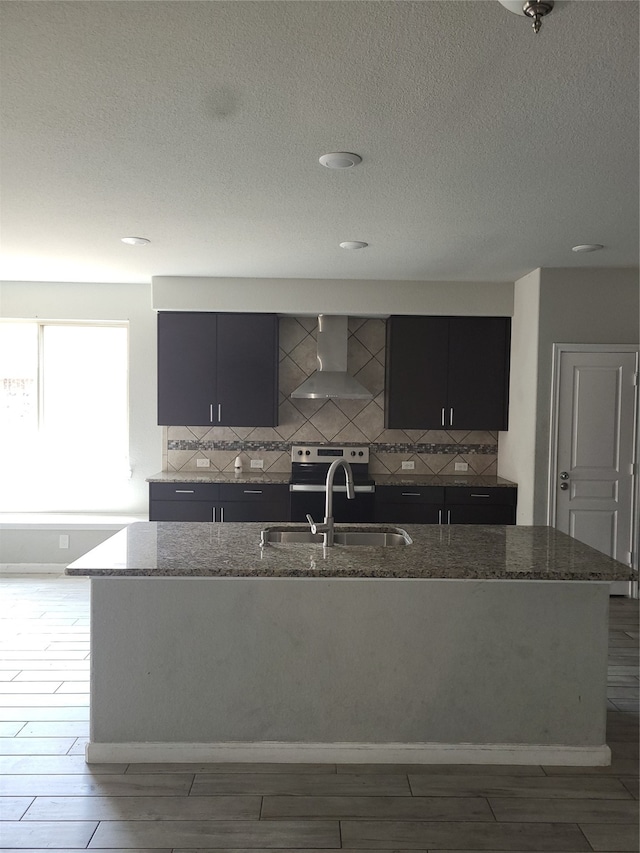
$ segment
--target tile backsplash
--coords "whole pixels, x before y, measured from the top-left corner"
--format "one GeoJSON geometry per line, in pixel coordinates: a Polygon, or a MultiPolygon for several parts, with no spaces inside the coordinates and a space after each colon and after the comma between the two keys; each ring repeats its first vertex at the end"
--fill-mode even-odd
{"type": "Polygon", "coordinates": [[[290,472],[290,449],[292,444],[367,444],[370,448],[370,472],[380,474],[394,473],[402,469],[402,461],[414,461],[415,469],[406,473],[460,474],[455,468],[455,462],[467,462],[469,474],[497,474],[497,432],[445,430],[388,430],[384,428],[385,320],[349,317],[348,369],[374,396],[372,401],[291,399],[290,395],[316,368],[316,318],[287,316],[280,318],[279,421],[275,428],[263,428],[170,426],[165,428],[163,468],[170,471],[195,471],[197,459],[209,458],[212,471],[232,471],[237,454],[242,456],[245,470],[249,468],[249,459],[263,459],[265,471],[290,472]]]}

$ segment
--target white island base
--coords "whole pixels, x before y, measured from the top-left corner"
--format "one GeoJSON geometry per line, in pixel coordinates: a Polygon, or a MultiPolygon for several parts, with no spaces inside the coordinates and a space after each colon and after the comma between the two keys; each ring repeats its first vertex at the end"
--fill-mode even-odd
{"type": "Polygon", "coordinates": [[[91,738],[87,748],[87,762],[272,762],[605,765],[611,761],[605,738],[608,608],[609,583],[589,581],[279,577],[120,577],[92,577],[91,738]]]}

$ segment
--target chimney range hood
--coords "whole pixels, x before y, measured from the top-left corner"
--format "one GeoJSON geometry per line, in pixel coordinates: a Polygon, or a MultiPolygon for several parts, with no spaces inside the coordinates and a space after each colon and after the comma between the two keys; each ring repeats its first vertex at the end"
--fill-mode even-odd
{"type": "Polygon", "coordinates": [[[320,314],[318,317],[317,354],[318,369],[295,390],[291,394],[292,398],[322,399],[327,398],[358,399],[365,400],[372,399],[373,395],[360,383],[347,373],[347,356],[348,320],[346,316],[320,314]]]}

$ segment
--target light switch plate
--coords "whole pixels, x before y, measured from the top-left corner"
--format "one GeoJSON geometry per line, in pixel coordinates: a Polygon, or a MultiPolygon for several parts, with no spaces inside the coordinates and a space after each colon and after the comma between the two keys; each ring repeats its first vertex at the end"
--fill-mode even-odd
{"type": "Polygon", "coordinates": [[[210,467],[210,460],[207,458],[198,458],[196,461],[196,467],[201,468],[206,468],[210,467]]]}
{"type": "Polygon", "coordinates": [[[402,461],[402,470],[411,470],[415,469],[415,462],[413,461],[402,461]]]}
{"type": "Polygon", "coordinates": [[[261,459],[252,459],[251,462],[250,467],[252,468],[263,469],[264,465],[264,461],[261,459]]]}
{"type": "Polygon", "coordinates": [[[455,462],[454,465],[455,471],[464,472],[464,471],[468,471],[468,463],[464,462],[455,462]]]}

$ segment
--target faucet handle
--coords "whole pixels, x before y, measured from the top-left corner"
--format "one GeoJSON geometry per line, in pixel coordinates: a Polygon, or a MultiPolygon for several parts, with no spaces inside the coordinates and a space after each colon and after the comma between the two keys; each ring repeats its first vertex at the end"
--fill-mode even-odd
{"type": "Polygon", "coordinates": [[[311,532],[314,536],[317,532],[317,526],[312,517],[311,514],[306,514],[306,518],[310,526],[311,532]]]}

